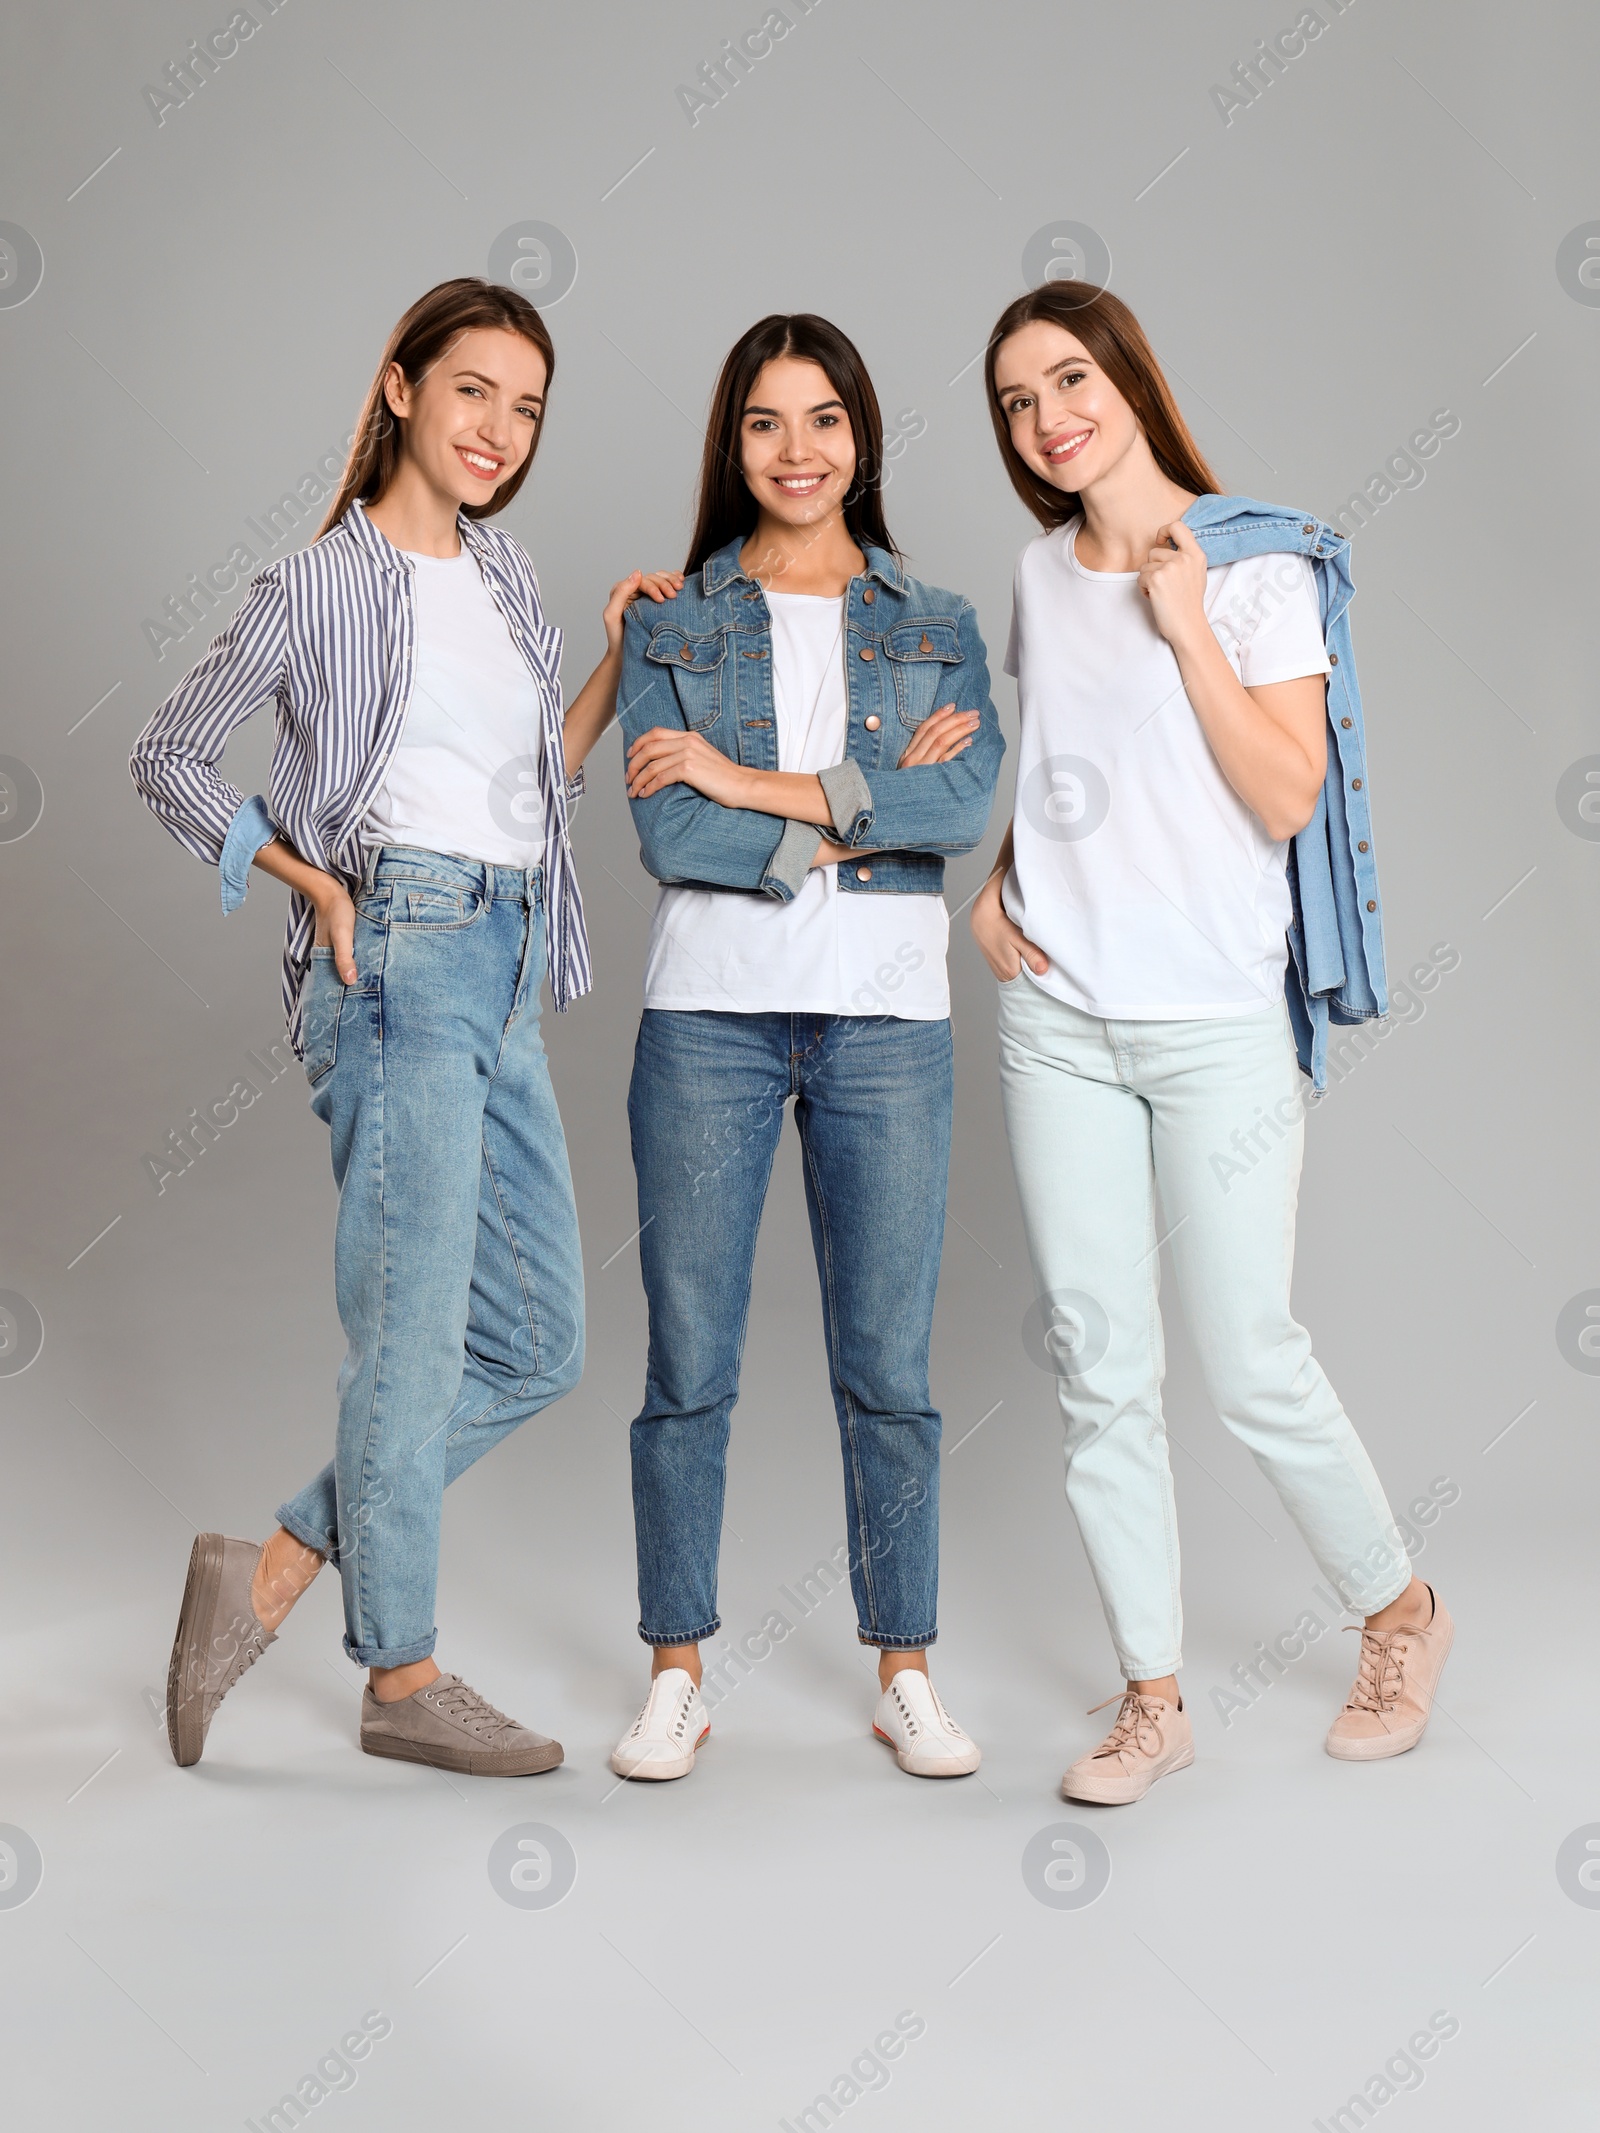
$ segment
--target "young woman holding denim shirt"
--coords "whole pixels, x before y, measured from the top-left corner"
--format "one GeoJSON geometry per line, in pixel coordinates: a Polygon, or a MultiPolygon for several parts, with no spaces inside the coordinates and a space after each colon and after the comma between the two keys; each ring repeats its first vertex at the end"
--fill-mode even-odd
{"type": "Polygon", "coordinates": [[[1319,1071],[1331,989],[1304,981],[1306,914],[1318,879],[1371,886],[1344,949],[1354,967],[1333,1011],[1344,1020],[1382,1007],[1381,947],[1362,764],[1353,753],[1359,704],[1347,666],[1332,751],[1322,601],[1342,628],[1343,544],[1317,521],[1219,494],[1136,319],[1113,295],[1081,285],[1047,285],[1007,307],[990,338],[987,371],[994,428],[1008,475],[1044,531],[1018,562],[1008,669],[1018,678],[1022,732],[1015,816],[970,924],[1000,987],[1001,1074],[1005,1116],[1039,1296],[1035,1334],[1054,1362],[1066,1432],[1067,1484],[1127,1686],[1110,1736],[1065,1773],[1067,1798],[1127,1803],[1194,1757],[1178,1683],[1182,1627],[1176,1521],[1162,1419],[1158,1250],[1169,1245],[1212,1403],[1273,1484],[1341,1601],[1366,1611],[1356,1683],[1325,1744],[1337,1758],[1366,1761],[1405,1751],[1422,1737],[1453,1625],[1410,1565],[1376,1473],[1290,1310],[1294,1215],[1304,1133],[1294,1040],[1319,1071]]]}
{"type": "Polygon", "coordinates": [[[968,602],[909,578],[884,526],[880,487],[882,424],[870,379],[853,344],[823,319],[800,315],[762,319],[730,351],[714,396],[685,585],[670,610],[627,622],[622,696],[629,794],[646,866],[660,881],[629,1107],[650,1328],[645,1404],[631,1431],[642,1638],[654,1648],[651,1691],[611,1762],[620,1776],[664,1780],[687,1774],[707,1730],[698,1644],[717,1630],[716,1586],[730,1412],[737,1397],[756,1236],[787,1099],[795,1100],[845,1476],[848,1556],[861,1642],[880,1650],[876,1730],[912,1774],[953,1777],[976,1769],[980,1754],[933,1693],[925,1663],[936,1625],[939,1419],[928,1394],[928,1350],[943,1231],[952,1084],[942,860],[981,838],[1003,749],[975,617],[968,602]]]}
{"type": "Polygon", "coordinates": [[[511,1721],[431,1657],[443,1487],[578,1380],[583,1356],[583,1276],[567,1154],[538,1024],[547,961],[557,1009],[590,988],[588,951],[566,825],[583,758],[614,711],[625,605],[641,590],[670,596],[676,575],[616,585],[604,611],[608,651],[562,722],[559,632],[544,621],[533,567],[512,537],[486,525],[521,489],[541,434],[554,352],[539,313],[514,291],[464,278],[430,290],[396,326],[366,402],[348,469],[316,543],[262,573],[230,626],[152,718],[132,757],[139,789],[180,843],[221,867],[225,910],[242,900],[251,863],[292,890],[283,984],[292,1037],[330,1137],[340,1195],[334,1274],[346,1337],[335,1460],[281,1510],[265,1546],[206,1532],[195,1541],[168,1678],[168,1733],[179,1764],[198,1761],[215,1711],[327,1559],[341,1567],[349,1656],[371,1669],[359,1727],[364,1752],[474,1774],[531,1775],[561,1761],[560,1745],[511,1721]],[[277,720],[269,799],[242,800],[216,768],[231,730],[268,700],[277,720]]]}

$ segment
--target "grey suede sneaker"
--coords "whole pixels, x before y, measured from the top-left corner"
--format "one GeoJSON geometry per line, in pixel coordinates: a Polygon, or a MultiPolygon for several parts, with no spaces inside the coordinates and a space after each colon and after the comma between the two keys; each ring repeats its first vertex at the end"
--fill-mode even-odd
{"type": "Polygon", "coordinates": [[[260,1554],[260,1543],[201,1532],[193,1543],[178,1626],[169,1663],[166,1710],[169,1740],[175,1761],[186,1768],[200,1760],[211,1721],[222,1699],[276,1637],[256,1618],[251,1597],[251,1583],[260,1554]]]}
{"type": "Polygon", "coordinates": [[[369,1685],[363,1693],[359,1743],[366,1754],[418,1763],[469,1775],[520,1776],[545,1772],[563,1761],[561,1744],[521,1726],[503,1714],[456,1675],[446,1673],[405,1699],[380,1703],[369,1685]]]}

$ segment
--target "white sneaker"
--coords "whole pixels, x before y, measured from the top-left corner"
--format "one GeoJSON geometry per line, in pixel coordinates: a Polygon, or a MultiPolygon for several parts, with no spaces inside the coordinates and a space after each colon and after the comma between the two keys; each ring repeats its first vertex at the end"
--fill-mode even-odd
{"type": "Polygon", "coordinates": [[[652,1780],[676,1779],[692,1771],[697,1749],[710,1732],[710,1720],[695,1683],[685,1669],[672,1667],[653,1677],[650,1691],[640,1713],[611,1756],[610,1767],[619,1777],[652,1780]]]}
{"type": "Polygon", "coordinates": [[[893,1748],[902,1771],[926,1777],[952,1777],[974,1773],[981,1763],[981,1750],[950,1717],[927,1676],[915,1668],[898,1669],[879,1699],[874,1720],[874,1733],[893,1748]]]}

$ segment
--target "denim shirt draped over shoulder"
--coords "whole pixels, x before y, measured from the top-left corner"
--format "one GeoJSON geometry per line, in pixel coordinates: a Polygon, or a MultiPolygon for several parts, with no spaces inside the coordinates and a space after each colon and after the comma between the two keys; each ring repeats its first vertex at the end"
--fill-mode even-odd
{"type": "MultiPolygon", "coordinates": [[[[683,783],[630,802],[644,866],[661,883],[753,892],[788,902],[803,885],[822,834],[872,856],[868,864],[838,867],[841,893],[940,893],[946,857],[972,850],[984,836],[1004,747],[975,610],[960,596],[921,584],[889,552],[868,546],[864,573],[852,580],[845,597],[844,653],[849,698],[844,759],[819,773],[830,818],[816,825],[713,802],[683,783]],[[971,747],[944,764],[897,767],[916,728],[933,712],[951,705],[981,714],[971,747]]],[[[619,713],[626,747],[653,727],[687,728],[748,769],[780,769],[773,687],[771,617],[762,585],[742,568],[737,538],[690,575],[673,602],[634,602],[627,614],[619,713]]]]}
{"type": "Polygon", "coordinates": [[[1206,495],[1183,515],[1213,568],[1265,553],[1290,552],[1309,558],[1317,587],[1324,638],[1332,668],[1327,685],[1328,769],[1314,816],[1288,847],[1287,870],[1292,901],[1286,993],[1299,1061],[1317,1096],[1325,1090],[1329,1024],[1354,1025],[1388,1013],[1381,909],[1371,823],[1371,798],[1362,709],[1353,656],[1348,612],[1354,591],[1346,537],[1315,517],[1239,496],[1206,495]]]}

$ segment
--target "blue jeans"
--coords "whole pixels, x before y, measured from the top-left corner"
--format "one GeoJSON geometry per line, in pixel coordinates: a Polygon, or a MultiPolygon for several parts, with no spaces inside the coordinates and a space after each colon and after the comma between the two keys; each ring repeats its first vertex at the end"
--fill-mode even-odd
{"type": "Polygon", "coordinates": [[[940,1417],[929,1401],[928,1350],[943,1238],[952,1095],[950,1023],[881,1017],[645,1010],[640,1026],[629,1103],[650,1328],[645,1407],[630,1429],[642,1637],[652,1645],[697,1643],[719,1629],[716,1589],[730,1415],[738,1393],[757,1232],[788,1098],[793,1096],[821,1294],[831,1385],[843,1451],[850,1574],[861,1642],[882,1648],[919,1649],[936,1640],[940,1417]]]}
{"type": "Polygon", "coordinates": [[[577,1384],[583,1361],[583,1273],[567,1152],[538,1023],[545,963],[542,871],[487,865],[405,847],[387,847],[371,861],[357,904],[355,985],[341,985],[329,949],[316,948],[304,991],[306,1062],[314,1113],[329,1126],[339,1198],[335,1253],[336,1296],[349,1350],[341,1370],[335,1460],[277,1514],[282,1526],[341,1568],[348,1654],[361,1665],[395,1668],[432,1654],[442,1490],[523,1421],[577,1384]]]}

